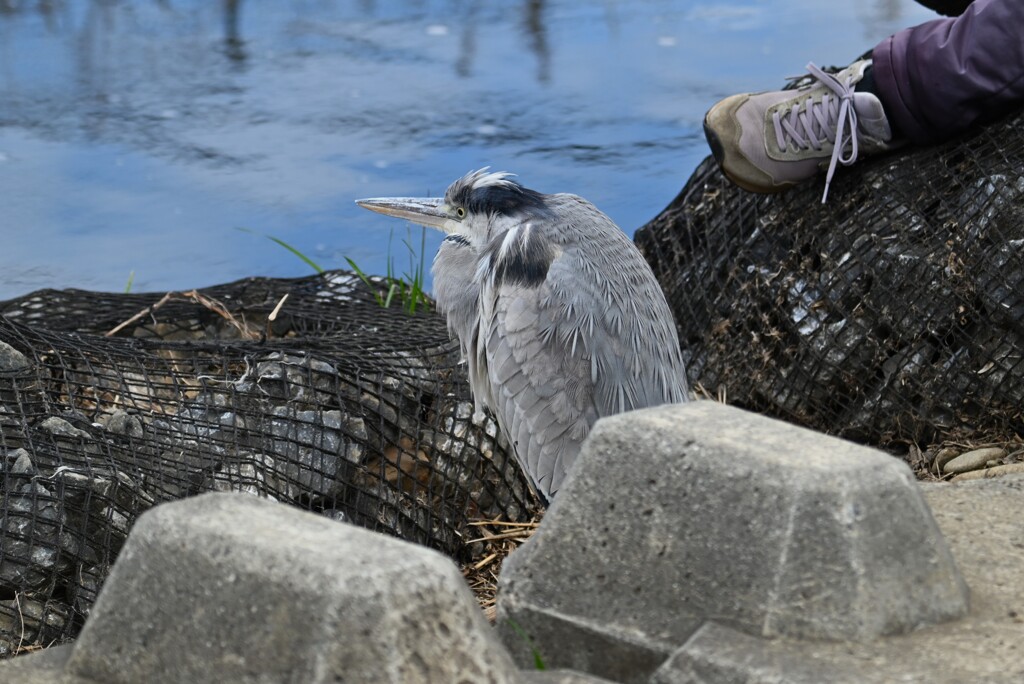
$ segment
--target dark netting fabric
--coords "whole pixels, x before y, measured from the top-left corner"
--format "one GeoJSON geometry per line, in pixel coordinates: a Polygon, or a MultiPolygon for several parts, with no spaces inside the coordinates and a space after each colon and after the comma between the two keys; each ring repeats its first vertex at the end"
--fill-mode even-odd
{"type": "Polygon", "coordinates": [[[158,503],[214,490],[244,492],[281,501],[442,550],[463,560],[473,555],[471,520],[484,519],[524,520],[537,505],[533,492],[501,441],[492,419],[475,416],[465,375],[442,318],[432,311],[408,315],[399,307],[381,308],[359,278],[335,271],[318,277],[289,280],[251,279],[180,295],[113,295],[79,291],[43,291],[0,304],[0,461],[4,473],[0,516],[0,654],[71,639],[84,620],[136,517],[158,503]],[[127,320],[133,321],[111,336],[104,335],[127,320]]]}
{"type": "Polygon", "coordinates": [[[637,243],[654,268],[675,313],[692,381],[740,406],[876,446],[922,448],[945,441],[1010,441],[1022,434],[1024,399],[1024,118],[1019,114],[938,147],[903,151],[838,170],[826,203],[821,202],[823,180],[771,197],[747,193],[728,182],[711,159],[705,160],[669,207],[637,233],[637,243]]]}

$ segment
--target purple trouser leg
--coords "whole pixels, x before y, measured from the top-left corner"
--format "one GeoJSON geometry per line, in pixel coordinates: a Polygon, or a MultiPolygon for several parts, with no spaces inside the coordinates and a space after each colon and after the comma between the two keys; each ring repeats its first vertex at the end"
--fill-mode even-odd
{"type": "Polygon", "coordinates": [[[898,132],[913,143],[924,144],[937,142],[964,130],[977,121],[992,118],[1024,103],[1024,0],[975,0],[960,17],[936,20],[896,33],[873,49],[873,72],[877,92],[898,132]]]}

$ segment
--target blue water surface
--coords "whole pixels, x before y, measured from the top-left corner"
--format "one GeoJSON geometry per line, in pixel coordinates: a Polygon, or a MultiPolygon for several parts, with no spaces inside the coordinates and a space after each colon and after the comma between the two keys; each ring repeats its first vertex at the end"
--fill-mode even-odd
{"type": "MultiPolygon", "coordinates": [[[[707,107],[730,93],[776,87],[811,61],[823,65],[847,63],[892,32],[935,16],[910,0],[834,3],[815,0],[592,0],[10,0],[0,5],[0,300],[46,286],[122,291],[134,272],[133,291],[200,287],[252,275],[291,276],[310,273],[308,265],[253,231],[284,239],[326,267],[342,267],[347,255],[369,272],[384,273],[390,251],[399,271],[409,269],[405,239],[419,248],[420,229],[358,209],[352,200],[363,197],[440,195],[451,180],[482,165],[517,173],[524,184],[544,192],[575,192],[593,201],[630,234],[659,212],[675,195],[707,151],[700,124],[707,107]]],[[[441,236],[430,234],[426,250],[432,256],[441,236]]]]}

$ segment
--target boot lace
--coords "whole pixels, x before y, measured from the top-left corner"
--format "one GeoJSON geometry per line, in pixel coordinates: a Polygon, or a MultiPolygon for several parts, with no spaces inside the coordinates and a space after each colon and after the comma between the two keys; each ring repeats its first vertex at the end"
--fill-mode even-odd
{"type": "Polygon", "coordinates": [[[847,77],[845,83],[841,82],[833,75],[809,62],[806,70],[827,89],[820,101],[815,102],[811,96],[795,104],[786,112],[776,110],[773,114],[774,131],[779,148],[784,152],[792,145],[796,148],[820,150],[825,142],[833,143],[833,149],[826,177],[822,203],[826,201],[830,184],[838,163],[849,166],[858,159],[857,115],[853,102],[854,88],[851,77],[847,77]]]}

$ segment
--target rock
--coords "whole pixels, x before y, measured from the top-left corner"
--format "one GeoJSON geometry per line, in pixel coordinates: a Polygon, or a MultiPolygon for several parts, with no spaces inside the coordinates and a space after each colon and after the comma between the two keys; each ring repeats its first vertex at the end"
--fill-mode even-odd
{"type": "Polygon", "coordinates": [[[952,447],[944,447],[936,453],[933,463],[933,467],[937,472],[942,472],[943,467],[960,453],[958,450],[952,447]]]}
{"type": "Polygon", "coordinates": [[[106,424],[106,430],[114,434],[122,435],[134,438],[142,438],[145,434],[143,422],[139,416],[129,414],[122,410],[116,410],[108,418],[106,424]]]}
{"type": "MultiPolygon", "coordinates": [[[[4,404],[0,404],[0,427],[5,427],[17,430],[21,427],[21,411],[15,411],[9,406],[4,404]]],[[[0,400],[7,401],[1,392],[0,394],[0,400]]]]}
{"type": "Polygon", "coordinates": [[[36,469],[32,461],[29,453],[23,448],[18,448],[7,453],[6,459],[13,462],[8,473],[12,475],[30,476],[37,473],[36,469]]]}
{"type": "Polygon", "coordinates": [[[284,499],[288,500],[296,498],[300,495],[300,490],[290,484],[288,480],[277,476],[274,459],[266,455],[245,453],[237,463],[225,463],[218,467],[206,484],[215,491],[226,492],[237,492],[280,501],[284,499]]]}
{"type": "Polygon", "coordinates": [[[66,570],[79,550],[79,542],[67,531],[67,520],[64,506],[54,495],[37,483],[23,484],[14,492],[5,492],[0,507],[4,513],[0,522],[0,537],[3,541],[3,551],[0,555],[0,588],[6,592],[39,589],[52,583],[66,570]]]}
{"type": "Polygon", "coordinates": [[[176,427],[181,434],[207,442],[212,442],[226,444],[234,444],[245,431],[246,425],[244,418],[234,412],[226,410],[216,404],[217,395],[204,395],[203,399],[210,403],[195,402],[182,409],[178,414],[179,421],[176,427]]]}
{"type": "MultiPolygon", "coordinates": [[[[67,605],[57,600],[39,600],[22,593],[10,600],[0,600],[0,656],[7,657],[23,647],[51,645],[65,634],[69,625],[71,610],[67,605]]],[[[7,679],[0,673],[0,681],[6,682],[21,681],[16,679],[7,679]]]]}
{"type": "Polygon", "coordinates": [[[19,372],[30,368],[31,364],[25,355],[20,352],[6,342],[0,341],[0,372],[19,372]]]}
{"type": "Polygon", "coordinates": [[[1004,449],[996,447],[989,447],[970,451],[963,453],[947,462],[942,468],[943,474],[956,474],[979,469],[984,468],[989,460],[1002,458],[1007,454],[1004,449]]]}
{"type": "Polygon", "coordinates": [[[242,681],[345,682],[519,682],[518,672],[485,620],[456,565],[437,552],[265,500],[236,494],[210,494],[159,506],[139,518],[76,643],[65,668],[69,675],[111,684],[145,682],[204,684],[242,681]]]}
{"type": "Polygon", "coordinates": [[[275,399],[315,406],[329,405],[338,386],[342,381],[338,370],[329,363],[306,355],[275,352],[269,354],[255,364],[255,380],[260,392],[275,399]]]}
{"type": "Polygon", "coordinates": [[[1024,463],[1010,463],[961,473],[952,479],[953,483],[967,480],[984,479],[997,477],[1019,473],[1024,473],[1024,463]]]}
{"type": "Polygon", "coordinates": [[[336,522],[349,523],[353,523],[350,516],[345,513],[344,511],[336,509],[326,509],[321,514],[325,517],[336,522]]]}
{"type": "Polygon", "coordinates": [[[352,464],[358,464],[363,456],[367,433],[364,420],[336,410],[319,411],[296,410],[289,405],[273,407],[267,428],[271,439],[273,457],[282,476],[293,482],[305,493],[320,496],[331,496],[351,478],[352,464]]]}
{"type": "Polygon", "coordinates": [[[643,681],[671,653],[710,619],[753,636],[832,640],[867,640],[962,616],[967,610],[967,589],[907,465],[887,454],[705,400],[617,415],[598,421],[565,488],[559,492],[535,535],[504,562],[498,601],[498,625],[504,641],[524,668],[532,661],[528,643],[511,624],[526,632],[549,666],[571,668],[626,682],[643,681]]]}
{"type": "Polygon", "coordinates": [[[91,435],[87,432],[81,429],[75,427],[69,422],[62,418],[54,416],[50,416],[39,423],[37,427],[42,430],[56,437],[62,437],[72,439],[91,439],[91,435]]]}

